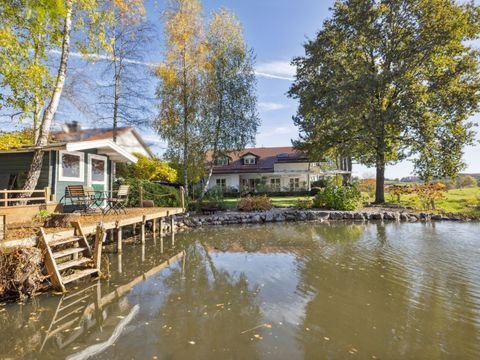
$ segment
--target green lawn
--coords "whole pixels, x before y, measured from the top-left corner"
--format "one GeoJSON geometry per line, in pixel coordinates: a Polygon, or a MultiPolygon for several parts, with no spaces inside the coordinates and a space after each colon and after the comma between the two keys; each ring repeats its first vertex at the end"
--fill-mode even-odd
{"type": "MultiPolygon", "coordinates": [[[[275,207],[279,207],[284,208],[291,207],[295,206],[296,202],[301,199],[313,198],[311,197],[304,197],[306,196],[295,197],[291,196],[293,197],[272,197],[272,202],[274,206],[275,207]]],[[[223,200],[226,204],[227,208],[231,209],[235,208],[238,201],[238,199],[236,198],[227,198],[223,200]]]]}
{"type": "MultiPolygon", "coordinates": [[[[436,201],[437,212],[454,213],[459,212],[470,215],[480,216],[480,190],[479,186],[474,188],[455,189],[444,192],[444,198],[436,201]]],[[[413,208],[417,210],[423,210],[421,204],[416,195],[402,195],[400,203],[396,203],[396,199],[387,193],[385,197],[388,204],[399,205],[413,208]]],[[[271,197],[274,206],[284,208],[296,206],[295,205],[297,201],[303,199],[314,198],[302,196],[296,197],[292,196],[290,197],[271,197]]],[[[238,199],[234,198],[228,198],[224,200],[228,209],[235,209],[238,199]]],[[[368,200],[368,196],[364,193],[364,200],[368,200]]],[[[369,201],[373,201],[373,197],[370,197],[369,201]]]]}
{"type": "MultiPolygon", "coordinates": [[[[452,212],[459,212],[472,215],[480,216],[480,209],[478,208],[480,205],[480,187],[471,187],[473,188],[453,189],[445,192],[443,198],[436,201],[436,205],[437,211],[449,213],[452,212]]],[[[419,210],[423,210],[421,204],[416,195],[410,194],[412,195],[405,195],[401,196],[400,205],[412,207],[419,210]]],[[[393,204],[398,204],[395,198],[386,193],[386,201],[393,204]]]]}

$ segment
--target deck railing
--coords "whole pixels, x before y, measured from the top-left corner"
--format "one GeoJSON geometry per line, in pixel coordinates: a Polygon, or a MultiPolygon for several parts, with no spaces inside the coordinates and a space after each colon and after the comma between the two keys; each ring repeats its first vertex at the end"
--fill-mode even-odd
{"type": "Polygon", "coordinates": [[[50,201],[50,189],[47,187],[43,189],[27,190],[9,190],[5,189],[0,191],[0,207],[24,206],[22,205],[32,204],[32,200],[36,204],[48,204],[50,201]],[[21,194],[31,194],[27,197],[20,197],[21,194]]]}

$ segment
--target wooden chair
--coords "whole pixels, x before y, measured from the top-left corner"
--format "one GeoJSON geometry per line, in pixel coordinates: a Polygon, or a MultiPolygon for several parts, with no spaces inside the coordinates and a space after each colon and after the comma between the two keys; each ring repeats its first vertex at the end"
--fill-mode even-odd
{"type": "Polygon", "coordinates": [[[114,196],[107,198],[107,205],[104,214],[106,214],[112,211],[118,214],[122,211],[126,215],[126,209],[125,205],[128,199],[130,185],[120,185],[114,196]]]}
{"type": "Polygon", "coordinates": [[[67,203],[69,200],[70,205],[82,207],[84,211],[88,211],[93,206],[94,202],[91,197],[85,190],[84,185],[68,185],[65,189],[65,193],[64,197],[62,197],[61,201],[65,198],[65,204],[68,205],[67,203]]]}

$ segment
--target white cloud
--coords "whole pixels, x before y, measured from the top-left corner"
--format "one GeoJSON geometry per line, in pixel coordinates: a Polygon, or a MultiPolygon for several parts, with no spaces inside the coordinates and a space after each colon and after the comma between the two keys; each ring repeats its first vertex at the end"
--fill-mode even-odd
{"type": "Polygon", "coordinates": [[[258,104],[259,110],[265,112],[274,111],[284,109],[289,107],[286,104],[273,102],[259,102],[258,104]]]}
{"type": "MultiPolygon", "coordinates": [[[[134,64],[147,66],[152,67],[158,65],[157,63],[141,61],[127,58],[128,59],[123,59],[124,62],[134,64]]],[[[90,54],[89,57],[94,60],[112,60],[112,57],[109,56],[104,54],[90,54]]],[[[71,57],[82,58],[86,59],[88,57],[83,54],[76,52],[70,52],[69,54],[71,57]]],[[[59,55],[62,53],[58,50],[50,50],[50,53],[59,55]]]]}
{"type": "Polygon", "coordinates": [[[256,69],[256,75],[258,76],[277,79],[292,81],[294,80],[295,72],[295,67],[292,66],[289,61],[271,61],[269,62],[265,62],[257,64],[256,69]]]}

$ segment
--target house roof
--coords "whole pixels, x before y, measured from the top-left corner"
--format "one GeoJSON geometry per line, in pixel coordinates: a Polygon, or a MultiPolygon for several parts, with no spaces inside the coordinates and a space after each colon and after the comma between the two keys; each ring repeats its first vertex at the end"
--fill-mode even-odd
{"type": "MultiPolygon", "coordinates": [[[[53,143],[41,148],[45,151],[61,150],[72,151],[78,151],[90,149],[96,149],[99,155],[107,155],[113,160],[119,162],[130,162],[135,163],[137,162],[137,158],[112,141],[113,140],[104,140],[82,141],[57,143],[53,143]]],[[[34,152],[40,148],[33,146],[27,146],[8,150],[0,151],[1,154],[16,153],[25,153],[34,152]]]]}
{"type": "MultiPolygon", "coordinates": [[[[233,151],[225,154],[231,158],[230,164],[221,166],[214,166],[213,173],[219,174],[234,173],[270,172],[274,172],[274,163],[281,163],[304,162],[309,162],[306,156],[302,153],[290,146],[288,147],[271,147],[247,148],[238,152],[233,151]],[[244,165],[242,161],[243,157],[250,154],[257,156],[257,162],[253,165],[244,165]]],[[[213,153],[210,151],[206,153],[207,161],[212,161],[212,157],[213,153]]]]}
{"type": "MultiPolygon", "coordinates": [[[[113,139],[113,128],[97,128],[95,129],[82,129],[78,131],[69,132],[61,131],[55,131],[51,132],[51,136],[52,140],[60,142],[83,141],[104,140],[108,140],[113,139]]],[[[120,127],[115,130],[118,137],[123,134],[131,132],[146,151],[152,158],[154,155],[148,146],[143,139],[135,129],[130,127],[120,127]]]]}

